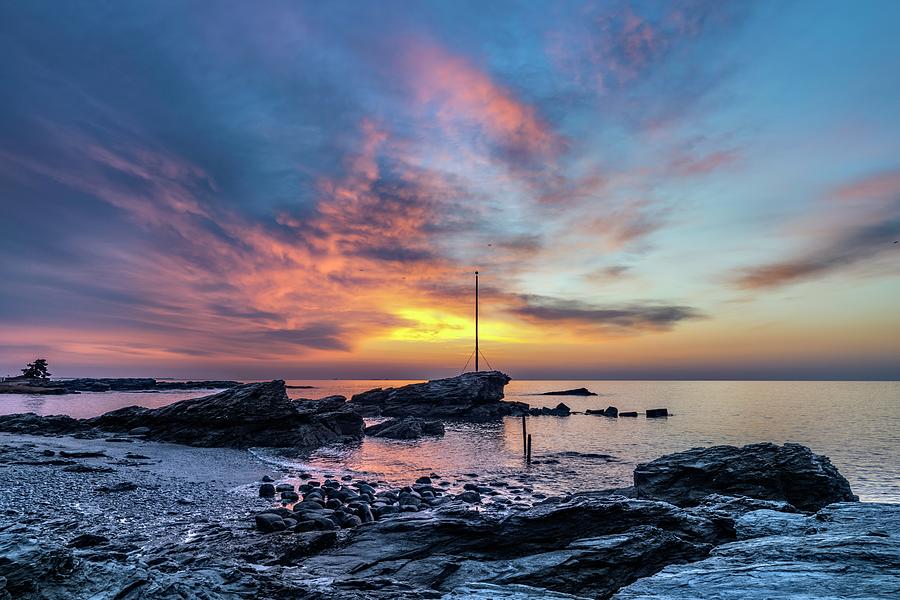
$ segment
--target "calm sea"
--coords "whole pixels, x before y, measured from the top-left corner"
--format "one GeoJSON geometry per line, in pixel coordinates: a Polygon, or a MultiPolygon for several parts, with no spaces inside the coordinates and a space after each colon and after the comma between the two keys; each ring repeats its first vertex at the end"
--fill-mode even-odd
{"type": "MultiPolygon", "coordinates": [[[[667,419],[625,418],[614,419],[584,415],[567,417],[529,417],[528,426],[533,438],[533,455],[540,464],[523,464],[521,418],[487,425],[449,424],[445,437],[406,442],[369,439],[350,446],[326,447],[309,456],[288,456],[268,450],[253,451],[262,459],[296,469],[353,474],[406,484],[419,475],[434,472],[459,479],[476,472],[483,479],[515,478],[529,483],[538,491],[553,493],[629,485],[635,464],[666,454],[698,446],[796,441],[830,457],[863,500],[900,502],[900,382],[626,381],[522,381],[513,381],[506,389],[506,398],[540,406],[554,406],[562,400],[575,411],[614,405],[622,411],[666,407],[674,415],[667,419]],[[594,397],[541,397],[538,392],[585,387],[601,395],[594,397]]],[[[30,412],[88,417],[128,405],[155,407],[208,393],[176,391],[155,393],[87,393],[69,396],[0,396],[0,413],[30,412]]],[[[407,381],[289,381],[293,385],[312,385],[314,389],[290,391],[292,397],[319,397],[334,394],[349,395],[372,388],[402,385],[407,381]]]]}

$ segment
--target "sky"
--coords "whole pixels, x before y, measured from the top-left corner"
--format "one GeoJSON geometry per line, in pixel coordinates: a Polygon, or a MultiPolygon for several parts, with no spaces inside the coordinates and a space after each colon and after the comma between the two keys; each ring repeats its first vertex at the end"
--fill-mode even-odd
{"type": "Polygon", "coordinates": [[[459,374],[472,354],[474,270],[480,270],[482,363],[520,378],[900,379],[900,3],[892,0],[739,2],[421,1],[51,1],[0,2],[0,374],[12,374],[35,357],[47,357],[54,375],[267,378],[423,378],[459,374]]]}

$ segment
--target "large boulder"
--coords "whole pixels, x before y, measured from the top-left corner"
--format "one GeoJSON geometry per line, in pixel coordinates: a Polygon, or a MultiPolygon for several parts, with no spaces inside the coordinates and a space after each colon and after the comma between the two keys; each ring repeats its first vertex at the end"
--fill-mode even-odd
{"type": "Polygon", "coordinates": [[[427,421],[413,416],[400,419],[393,419],[374,425],[365,428],[365,434],[369,436],[403,440],[420,438],[424,436],[443,436],[445,432],[443,423],[439,421],[427,421]]]}
{"type": "Polygon", "coordinates": [[[634,488],[638,497],[661,500],[681,506],[697,505],[705,496],[713,493],[769,500],[783,500],[802,510],[813,512],[833,502],[859,500],[851,491],[849,483],[831,463],[827,457],[817,455],[805,446],[789,443],[779,446],[769,442],[738,447],[725,445],[706,448],[698,448],[664,456],[648,463],[638,465],[634,472],[634,488]]]}
{"type": "Polygon", "coordinates": [[[198,446],[315,448],[329,443],[362,439],[364,424],[362,418],[351,409],[342,395],[315,400],[289,400],[283,380],[268,382],[244,384],[213,395],[185,400],[155,409],[132,406],[109,412],[98,417],[77,420],[66,417],[39,417],[33,414],[0,416],[0,431],[43,434],[65,434],[99,432],[128,432],[140,428],[145,439],[198,446]]]}
{"type": "Polygon", "coordinates": [[[403,386],[398,388],[378,388],[354,395],[350,402],[358,411],[367,416],[403,417],[408,416],[427,418],[483,421],[507,415],[519,415],[527,411],[527,404],[502,402],[504,386],[510,381],[510,377],[498,371],[468,372],[459,376],[403,386]]]}

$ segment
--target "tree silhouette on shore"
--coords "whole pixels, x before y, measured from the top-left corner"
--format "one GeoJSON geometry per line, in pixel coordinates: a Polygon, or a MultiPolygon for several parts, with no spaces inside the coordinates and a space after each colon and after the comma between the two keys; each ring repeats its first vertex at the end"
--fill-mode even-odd
{"type": "Polygon", "coordinates": [[[48,379],[51,375],[48,371],[47,359],[38,358],[33,362],[28,364],[26,368],[22,369],[23,377],[42,379],[48,379]]]}

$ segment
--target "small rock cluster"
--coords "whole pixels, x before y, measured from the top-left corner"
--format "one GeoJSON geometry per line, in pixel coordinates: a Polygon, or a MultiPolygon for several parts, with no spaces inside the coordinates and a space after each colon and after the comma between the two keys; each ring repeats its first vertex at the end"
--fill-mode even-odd
{"type": "Polygon", "coordinates": [[[480,489],[490,492],[491,488],[467,484],[464,492],[455,496],[434,485],[432,478],[441,478],[437,475],[419,477],[414,484],[397,489],[378,489],[379,484],[365,481],[347,482],[343,483],[335,479],[327,479],[323,482],[308,480],[297,488],[291,483],[263,483],[259,489],[259,496],[273,499],[277,494],[286,506],[271,508],[255,515],[256,528],[264,533],[289,530],[298,532],[323,531],[352,528],[393,515],[431,509],[456,499],[469,504],[481,503],[480,489]]]}
{"type": "Polygon", "coordinates": [[[570,416],[571,410],[565,403],[559,403],[556,407],[552,408],[544,407],[539,408],[533,407],[528,409],[528,414],[532,416],[570,416]]]}

